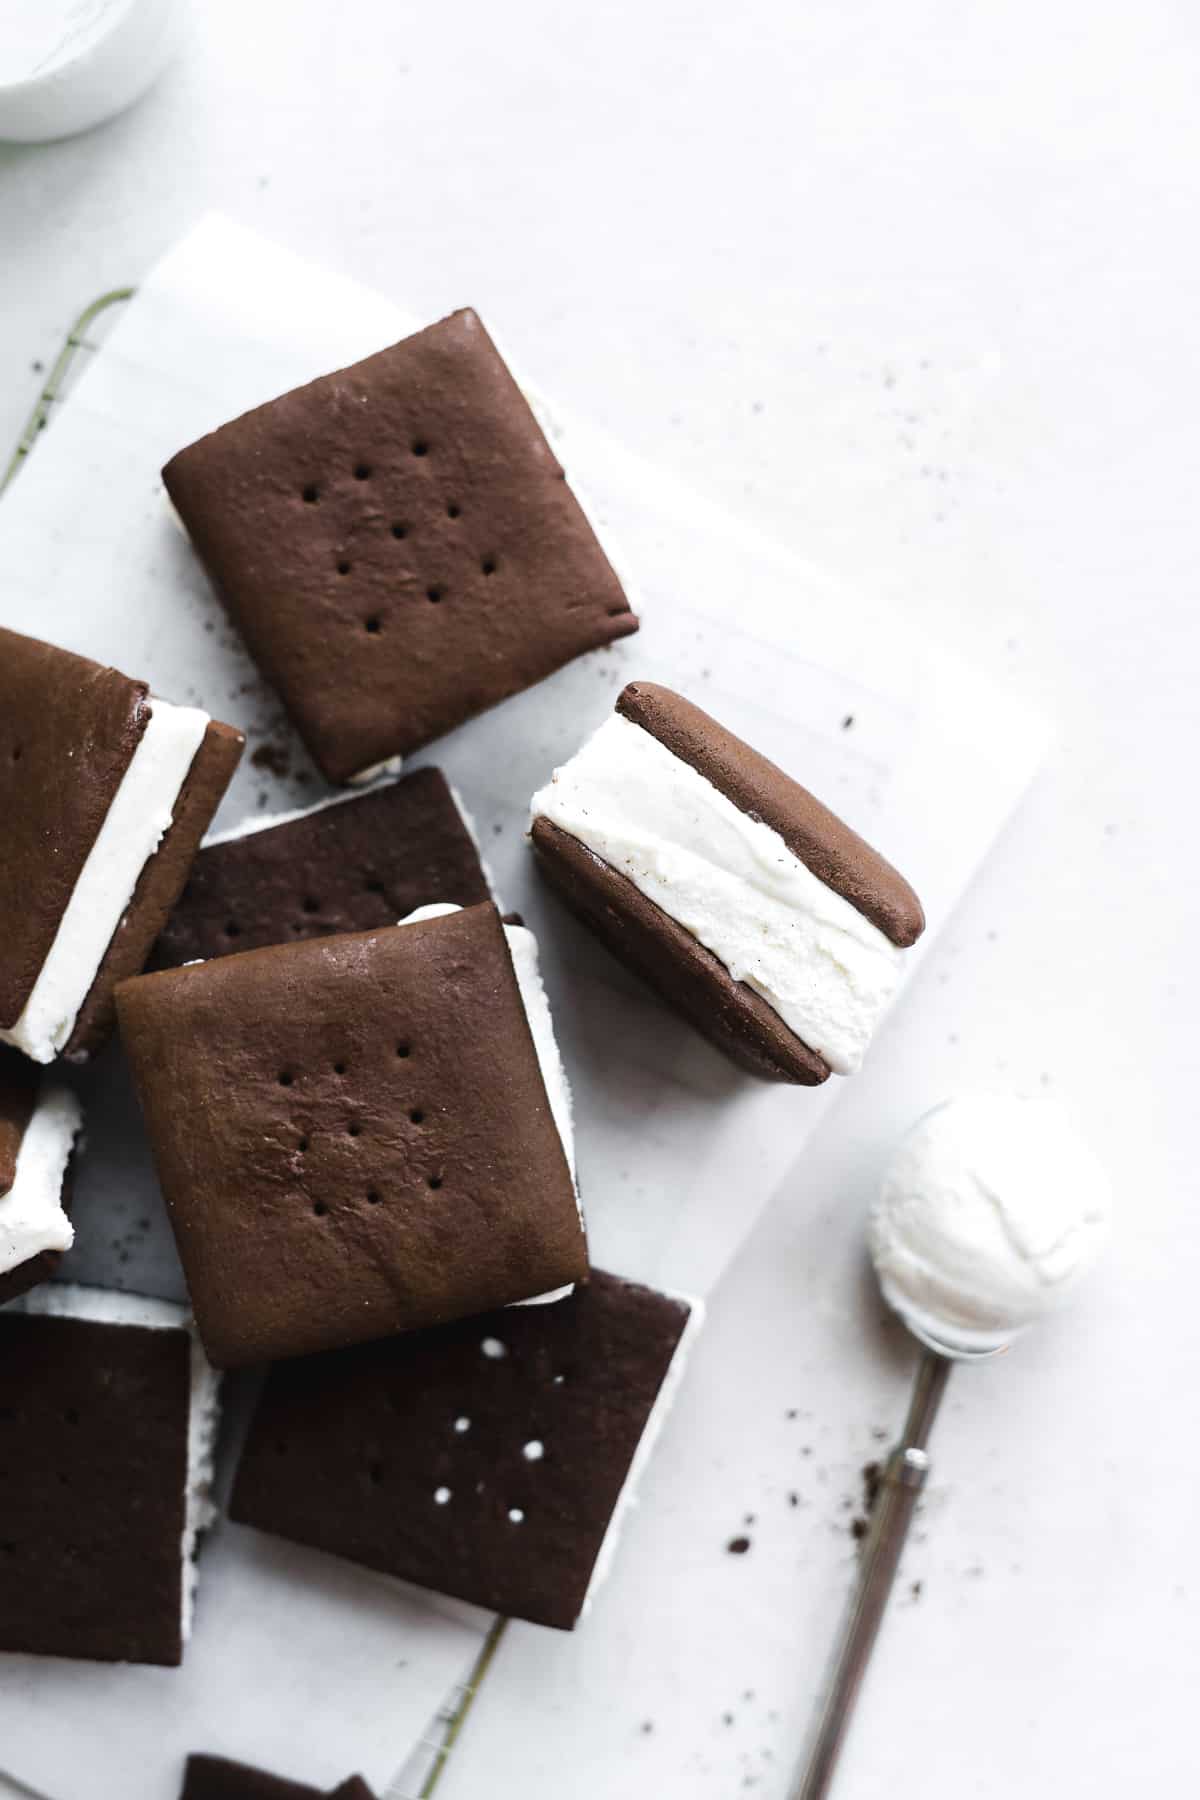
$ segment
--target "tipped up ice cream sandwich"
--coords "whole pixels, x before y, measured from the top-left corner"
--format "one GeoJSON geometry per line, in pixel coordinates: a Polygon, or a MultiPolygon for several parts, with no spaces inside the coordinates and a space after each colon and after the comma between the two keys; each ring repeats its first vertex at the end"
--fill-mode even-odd
{"type": "Polygon", "coordinates": [[[217,1377],[205,1360],[181,1306],[126,1294],[49,1283],[0,1315],[0,1463],[12,1476],[0,1484],[0,1652],[172,1665],[180,1663],[192,1621],[198,1536],[212,1519],[210,1492],[218,1414],[217,1377]]]}
{"type": "Polygon", "coordinates": [[[21,1295],[54,1273],[63,1252],[70,1248],[75,1235],[68,1215],[71,1159],[83,1123],[78,1098],[60,1082],[43,1079],[36,1066],[14,1051],[0,1047],[0,1305],[21,1295]]]}
{"type": "Polygon", "coordinates": [[[910,886],[884,859],[799,784],[679,694],[647,682],[627,685],[613,715],[532,799],[531,837],[544,871],[571,907],[606,945],[739,1065],[769,1079],[812,1085],[856,1070],[899,981],[903,956],[925,928],[922,907],[910,886]]]}
{"type": "Polygon", "coordinates": [[[507,1311],[346,1351],[279,1365],[271,1373],[248,1437],[229,1509],[233,1519],[505,1614],[566,1630],[574,1628],[612,1565],[620,1532],[673,1399],[703,1313],[700,1304],[594,1271],[588,1284],[558,1306],[507,1311]]]}
{"type": "Polygon", "coordinates": [[[566,1290],[587,1275],[586,1243],[572,1173],[569,1100],[527,931],[504,927],[493,905],[434,908],[399,926],[260,949],[139,977],[118,989],[120,1024],[201,1335],[212,1362],[224,1367],[347,1345],[566,1290]]]}
{"type": "Polygon", "coordinates": [[[239,760],[245,739],[200,710],[149,699],[146,684],[46,643],[0,629],[0,810],[4,835],[0,866],[0,1039],[38,1062],[86,1058],[103,1042],[113,1023],[112,992],[116,982],[140,970],[186,879],[188,867],[239,760]]]}

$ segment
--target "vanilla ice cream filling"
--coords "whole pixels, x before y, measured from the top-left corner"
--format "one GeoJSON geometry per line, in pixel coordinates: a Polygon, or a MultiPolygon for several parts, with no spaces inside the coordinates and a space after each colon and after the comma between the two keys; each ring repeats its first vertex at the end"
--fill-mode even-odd
{"type": "Polygon", "coordinates": [[[1111,1190],[1107,1174],[1059,1106],[1050,1101],[984,1094],[960,1097],[928,1113],[901,1142],[888,1165],[869,1223],[869,1246],[886,1300],[924,1340],[967,1352],[987,1352],[1000,1347],[1057,1305],[1102,1248],[1110,1226],[1111,1190]]]}
{"type": "Polygon", "coordinates": [[[199,1537],[216,1519],[216,1508],[212,1498],[217,1434],[220,1416],[219,1393],[221,1375],[208,1364],[186,1307],[179,1304],[131,1294],[67,1284],[49,1283],[28,1294],[20,1304],[26,1312],[80,1319],[113,1326],[187,1330],[190,1341],[191,1388],[188,1427],[185,1522],[181,1542],[181,1634],[185,1643],[190,1636],[198,1575],[196,1553],[199,1537]]]}
{"type": "Polygon", "coordinates": [[[531,810],[583,843],[716,956],[734,980],[745,984],[767,1001],[791,1031],[841,1075],[855,1072],[899,982],[903,953],[882,931],[812,872],[774,829],[738,808],[700,772],[622,714],[613,714],[533,798],[531,810]]]}
{"type": "Polygon", "coordinates": [[[153,700],[149,719],[78,878],[50,948],[16,1025],[0,1031],[0,1041],[14,1046],[41,1064],[51,1062],[65,1048],[104,957],[129,905],[143,869],[172,822],[175,805],[210,721],[206,713],[153,700]]]}
{"type": "Polygon", "coordinates": [[[80,1102],[70,1090],[57,1084],[47,1086],[39,1095],[20,1144],[13,1183],[7,1194],[0,1195],[0,1276],[46,1251],[66,1251],[74,1241],[74,1230],[62,1204],[63,1181],[75,1139],[83,1126],[80,1102]]]}
{"type": "Polygon", "coordinates": [[[690,1308],[689,1317],[657,1395],[608,1524],[590,1578],[581,1616],[587,1615],[598,1590],[609,1574],[616,1554],[621,1533],[631,1512],[638,1503],[640,1486],[667,1418],[675,1402],[692,1349],[704,1322],[705,1310],[701,1300],[669,1293],[666,1297],[680,1300],[690,1308]]]}
{"type": "MultiPolygon", "coordinates": [[[[505,924],[503,927],[552,1116],[561,1141],[571,1177],[581,1229],[586,1228],[576,1175],[572,1095],[554,1032],[548,997],[541,978],[536,938],[526,927],[505,924]]],[[[419,907],[399,923],[405,925],[449,915],[463,909],[447,902],[419,907]]],[[[574,1283],[515,1303],[523,1306],[556,1302],[573,1292],[574,1283]]]]}
{"type": "Polygon", "coordinates": [[[404,758],[401,754],[397,754],[370,765],[346,778],[347,785],[353,788],[364,788],[385,777],[394,777],[402,771],[404,758]]]}

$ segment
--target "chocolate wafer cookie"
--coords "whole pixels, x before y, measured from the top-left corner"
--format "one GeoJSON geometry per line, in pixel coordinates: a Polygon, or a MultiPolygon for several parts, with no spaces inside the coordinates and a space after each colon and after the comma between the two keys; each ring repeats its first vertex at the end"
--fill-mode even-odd
{"type": "Polygon", "coordinates": [[[164,968],[277,943],[388,926],[426,902],[482,903],[491,897],[477,848],[445,778],[438,769],[424,768],[393,782],[277,820],[253,818],[245,829],[205,845],[194,860],[187,884],[155,948],[150,967],[164,968]]]}
{"type": "Polygon", "coordinates": [[[737,1064],[760,1077],[810,1085],[856,1070],[900,979],[904,954],[925,928],[921,906],[911,887],[885,860],[805,789],[683,697],[653,683],[634,683],[620,694],[615,713],[531,801],[531,837],[545,874],[600,939],[737,1064]]]}
{"type": "Polygon", "coordinates": [[[117,990],[121,1027],[202,1338],[218,1367],[290,1356],[440,1322],[569,1286],[586,1276],[586,1247],[560,1115],[544,995],[521,988],[505,928],[490,903],[382,930],[279,946],[140,977],[117,990]]]}
{"type": "Polygon", "coordinates": [[[426,743],[494,704],[538,682],[574,658],[638,628],[625,595],[532,412],[475,313],[465,309],[373,356],[261,406],[178,453],[162,472],[169,493],[234,623],[288,709],[317,764],[330,781],[343,782],[426,743]]]}
{"type": "Polygon", "coordinates": [[[71,1246],[74,1235],[69,1216],[69,1174],[75,1144],[82,1127],[82,1112],[76,1096],[60,1082],[42,1079],[41,1070],[14,1050],[0,1047],[0,1305],[15,1298],[55,1272],[63,1252],[71,1246]]]}
{"type": "Polygon", "coordinates": [[[0,1314],[0,1464],[11,1476],[0,1487],[0,1651],[171,1665],[180,1663],[191,1625],[197,1536],[211,1518],[210,1492],[217,1409],[217,1383],[188,1330],[184,1308],[124,1294],[50,1284],[0,1314]]]}
{"type": "Polygon", "coordinates": [[[271,1372],[248,1438],[231,1500],[232,1518],[500,1612],[562,1629],[573,1628],[612,1561],[617,1536],[682,1372],[685,1350],[701,1317],[699,1305],[594,1271],[588,1285],[554,1307],[512,1309],[429,1332],[281,1365],[271,1372]]]}
{"type": "Polygon", "coordinates": [[[328,1790],[267,1773],[242,1763],[206,1754],[194,1754],[188,1757],[180,1800],[374,1800],[373,1794],[361,1777],[355,1776],[328,1790]]]}
{"type": "Polygon", "coordinates": [[[198,710],[149,699],[145,684],[48,644],[0,628],[0,813],[6,838],[0,865],[0,917],[5,923],[0,955],[0,1038],[39,1062],[86,1058],[104,1041],[112,1027],[114,984],[140,970],[186,878],[189,863],[237,765],[244,742],[242,735],[198,710]]]}

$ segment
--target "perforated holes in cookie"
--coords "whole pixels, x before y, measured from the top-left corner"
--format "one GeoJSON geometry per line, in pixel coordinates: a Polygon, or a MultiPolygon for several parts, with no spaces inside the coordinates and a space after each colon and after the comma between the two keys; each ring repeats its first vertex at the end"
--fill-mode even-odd
{"type": "MultiPolygon", "coordinates": [[[[409,443],[411,457],[419,462],[428,463],[432,472],[437,467],[432,440],[418,433],[409,443]]],[[[360,458],[350,470],[354,484],[363,486],[376,480],[378,471],[368,458],[360,458]]],[[[376,611],[361,617],[360,624],[365,635],[377,637],[386,633],[387,615],[376,611]]],[[[428,604],[440,604],[448,597],[445,580],[436,578],[426,582],[424,593],[428,604]]],[[[386,527],[395,541],[402,542],[410,537],[413,527],[406,517],[394,517],[386,527]]],[[[478,566],[483,578],[489,578],[497,573],[500,563],[494,550],[480,552],[478,566]]],[[[310,481],[301,488],[301,497],[306,506],[316,507],[323,499],[323,490],[317,482],[310,481]]],[[[354,566],[349,552],[343,549],[336,554],[334,566],[339,577],[349,577],[353,572],[354,566]]],[[[444,501],[444,516],[455,524],[464,516],[460,498],[450,497],[444,501]]],[[[388,472],[385,467],[380,477],[386,489],[388,472]]],[[[345,495],[345,486],[335,482],[335,498],[338,488],[345,495]]],[[[357,512],[358,503],[352,502],[357,512]]]]}
{"type": "MultiPolygon", "coordinates": [[[[281,1121],[281,1137],[292,1139],[293,1168],[298,1171],[299,1159],[310,1151],[310,1128],[291,1121],[281,1121]]],[[[344,1136],[354,1140],[365,1139],[369,1134],[362,1119],[351,1111],[344,1119],[340,1129],[344,1136]]],[[[372,1182],[361,1190],[362,1200],[370,1207],[382,1206],[385,1196],[382,1185],[372,1182]]],[[[351,1072],[350,1062],[344,1055],[328,1066],[333,1076],[340,1082],[351,1072]]],[[[409,1063],[414,1053],[411,1040],[401,1039],[395,1045],[396,1060],[409,1063]]],[[[425,1185],[432,1191],[442,1190],[445,1180],[444,1174],[439,1168],[425,1174],[425,1185]]],[[[301,1072],[286,1066],[277,1075],[278,1084],[285,1088],[292,1088],[301,1072]]],[[[406,1111],[412,1126],[421,1127],[426,1119],[425,1109],[419,1105],[409,1105],[406,1111]]],[[[323,1197],[312,1199],[311,1208],[314,1218],[323,1219],[330,1215],[330,1206],[323,1197]]],[[[303,908],[308,911],[318,906],[318,901],[306,900],[303,908]]],[[[373,888],[383,889],[381,883],[367,883],[373,888]]],[[[347,1096],[353,1106],[353,1088],[347,1096]]]]}

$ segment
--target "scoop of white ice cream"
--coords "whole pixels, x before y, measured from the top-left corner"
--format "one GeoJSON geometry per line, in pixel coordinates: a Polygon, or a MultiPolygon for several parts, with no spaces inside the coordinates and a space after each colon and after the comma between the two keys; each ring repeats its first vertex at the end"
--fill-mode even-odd
{"type": "Polygon", "coordinates": [[[1060,1301],[1077,1276],[1091,1264],[1107,1236],[1112,1195],[1105,1171],[1057,1103],[985,1094],[950,1100],[920,1119],[898,1146],[886,1170],[869,1225],[869,1245],[885,1298],[919,1336],[950,1349],[977,1353],[999,1348],[1060,1301]]]}

